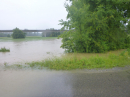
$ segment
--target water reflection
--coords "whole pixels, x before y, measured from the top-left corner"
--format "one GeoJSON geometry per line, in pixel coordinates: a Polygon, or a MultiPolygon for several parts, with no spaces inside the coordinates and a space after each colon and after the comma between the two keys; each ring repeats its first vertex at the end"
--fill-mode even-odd
{"type": "Polygon", "coordinates": [[[8,70],[6,71],[0,70],[0,97],[129,97],[130,93],[130,79],[128,78],[130,75],[130,70],[126,71],[111,72],[107,72],[101,73],[102,72],[96,73],[79,72],[76,70],[75,72],[69,71],[59,71],[39,70],[14,70],[8,70]]]}
{"type": "Polygon", "coordinates": [[[55,56],[61,56],[59,55],[63,54],[64,50],[60,48],[61,44],[61,39],[55,39],[51,40],[47,40],[31,41],[24,41],[14,42],[16,41],[12,42],[0,42],[0,48],[3,47],[10,48],[10,52],[4,53],[0,53],[0,65],[4,63],[5,62],[12,64],[12,63],[21,62],[28,62],[32,61],[43,60],[43,59],[55,56]],[[50,52],[49,54],[46,52],[50,52]]]}
{"type": "Polygon", "coordinates": [[[69,80],[67,80],[68,78],[66,73],[53,71],[28,71],[30,70],[24,71],[8,71],[10,70],[3,72],[0,73],[1,80],[0,81],[0,93],[1,97],[72,97],[72,92],[71,85],[69,80]]]}

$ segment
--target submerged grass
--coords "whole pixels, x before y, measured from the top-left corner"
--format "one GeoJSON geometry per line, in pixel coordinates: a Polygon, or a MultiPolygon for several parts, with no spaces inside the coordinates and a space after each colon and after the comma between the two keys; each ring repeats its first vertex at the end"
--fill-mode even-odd
{"type": "Polygon", "coordinates": [[[22,68],[26,69],[24,68],[29,68],[29,66],[21,65],[20,64],[8,65],[7,63],[5,64],[4,65],[4,69],[24,69],[22,68]]]}
{"type": "MultiPolygon", "coordinates": [[[[96,69],[100,68],[101,69],[105,69],[117,67],[122,67],[130,65],[130,49],[125,50],[115,51],[114,51],[102,54],[85,54],[81,56],[80,57],[81,52],[80,54],[77,53],[69,55],[71,56],[67,55],[66,57],[66,55],[61,58],[46,59],[46,60],[34,62],[26,63],[26,67],[30,68],[45,69],[45,68],[57,70],[65,70],[82,69],[96,69]]],[[[25,66],[17,64],[18,65],[11,66],[7,66],[5,67],[12,68],[16,67],[20,68],[20,69],[25,67],[25,66]]]]}
{"type": "Polygon", "coordinates": [[[7,49],[4,47],[0,49],[0,52],[10,52],[10,49],[7,49]]]}
{"type": "Polygon", "coordinates": [[[84,57],[80,58],[76,56],[70,57],[69,58],[65,57],[61,58],[47,59],[43,61],[35,62],[28,63],[28,64],[30,67],[34,67],[39,66],[37,67],[42,68],[46,67],[50,69],[61,70],[65,70],[80,69],[89,69],[102,68],[106,69],[116,67],[123,67],[129,65],[130,65],[130,61],[129,54],[130,52],[127,50],[126,49],[122,55],[122,53],[118,55],[110,53],[108,54],[110,55],[104,56],[106,57],[97,55],[96,56],[84,57]]]}

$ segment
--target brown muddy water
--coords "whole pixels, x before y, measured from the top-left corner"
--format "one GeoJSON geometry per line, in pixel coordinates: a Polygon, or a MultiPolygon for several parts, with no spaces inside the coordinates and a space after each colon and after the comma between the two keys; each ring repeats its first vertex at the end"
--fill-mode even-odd
{"type": "Polygon", "coordinates": [[[5,70],[0,70],[0,97],[130,97],[130,69],[128,70],[121,70],[117,71],[113,70],[103,71],[95,71],[97,70],[92,71],[82,70],[64,71],[60,71],[40,70],[9,70],[3,71],[5,70]]]}
{"type": "Polygon", "coordinates": [[[61,47],[60,49],[61,43],[61,39],[49,39],[47,40],[28,41],[20,41],[0,42],[0,48],[4,47],[9,48],[10,48],[10,52],[5,52],[7,53],[0,52],[0,65],[4,65],[2,64],[6,63],[10,64],[19,63],[31,62],[34,61],[43,60],[47,58],[51,58],[57,56],[59,57],[60,56],[64,53],[64,51],[61,47]]]}
{"type": "Polygon", "coordinates": [[[15,42],[17,41],[4,42],[0,42],[0,48],[3,47],[10,48],[10,52],[4,53],[0,53],[0,97],[130,97],[130,67],[121,68],[117,68],[105,70],[82,70],[60,71],[48,70],[44,69],[42,70],[30,69],[25,69],[27,68],[21,69],[7,69],[3,68],[4,61],[5,62],[9,64],[12,64],[20,62],[29,62],[33,61],[42,60],[56,56],[60,57],[64,52],[64,50],[60,48],[61,42],[61,40],[55,39],[51,39],[49,40],[27,41],[23,41],[15,42]]]}

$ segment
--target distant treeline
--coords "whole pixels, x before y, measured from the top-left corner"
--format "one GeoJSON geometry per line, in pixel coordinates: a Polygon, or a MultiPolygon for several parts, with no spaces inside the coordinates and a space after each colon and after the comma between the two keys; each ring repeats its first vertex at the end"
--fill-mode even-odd
{"type": "Polygon", "coordinates": [[[46,34],[44,33],[42,33],[42,37],[57,37],[63,32],[46,32],[46,34]]]}
{"type": "MultiPolygon", "coordinates": [[[[45,29],[47,30],[51,30],[53,32],[25,32],[25,35],[28,36],[36,36],[49,37],[57,37],[61,34],[63,33],[61,32],[57,32],[52,30],[56,30],[58,29],[51,28],[49,29],[45,29]]],[[[12,36],[12,33],[0,33],[0,37],[8,37],[12,36]]],[[[24,29],[27,30],[29,29],[24,29]]],[[[20,29],[19,28],[19,30],[20,30],[20,29]]]]}
{"type": "Polygon", "coordinates": [[[45,29],[47,30],[51,30],[53,31],[51,32],[44,32],[42,33],[42,37],[57,37],[64,32],[57,32],[52,30],[57,30],[58,29],[51,28],[49,29],[45,29]]]}
{"type": "Polygon", "coordinates": [[[41,33],[37,32],[26,32],[26,36],[41,36],[41,33]]]}
{"type": "MultiPolygon", "coordinates": [[[[46,32],[46,36],[45,35],[45,33],[33,32],[34,33],[30,32],[26,32],[26,36],[35,36],[49,37],[57,37],[63,32],[46,32]]],[[[10,37],[11,35],[12,34],[0,33],[0,37],[10,37]]]]}
{"type": "Polygon", "coordinates": [[[10,37],[12,35],[10,34],[0,33],[0,37],[10,37]]]}

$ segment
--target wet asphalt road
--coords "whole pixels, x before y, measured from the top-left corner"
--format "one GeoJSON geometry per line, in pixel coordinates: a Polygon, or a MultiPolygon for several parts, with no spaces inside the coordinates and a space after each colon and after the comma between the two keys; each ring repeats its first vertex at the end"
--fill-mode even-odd
{"type": "Polygon", "coordinates": [[[130,69],[126,69],[128,70],[124,70],[114,71],[115,70],[109,71],[93,71],[89,72],[85,70],[63,71],[59,71],[37,70],[7,70],[5,71],[1,70],[0,73],[0,97],[130,97],[130,69]]]}
{"type": "Polygon", "coordinates": [[[73,78],[74,86],[73,84],[74,88],[73,86],[74,91],[73,93],[73,97],[130,97],[130,71],[124,71],[122,72],[118,72],[97,73],[85,74],[85,73],[81,75],[82,74],[74,74],[75,78],[73,78]],[[76,79],[77,78],[79,79],[76,79]]]}

